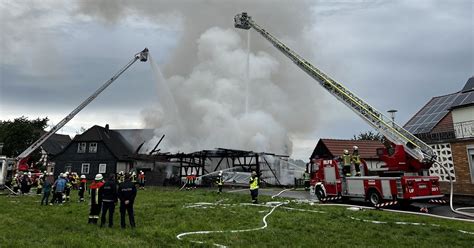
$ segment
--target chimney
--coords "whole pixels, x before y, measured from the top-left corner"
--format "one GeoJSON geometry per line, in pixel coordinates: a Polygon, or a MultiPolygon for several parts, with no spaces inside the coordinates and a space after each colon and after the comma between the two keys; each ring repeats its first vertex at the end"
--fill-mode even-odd
{"type": "Polygon", "coordinates": [[[107,133],[109,132],[109,124],[106,124],[105,127],[106,134],[107,133]]]}

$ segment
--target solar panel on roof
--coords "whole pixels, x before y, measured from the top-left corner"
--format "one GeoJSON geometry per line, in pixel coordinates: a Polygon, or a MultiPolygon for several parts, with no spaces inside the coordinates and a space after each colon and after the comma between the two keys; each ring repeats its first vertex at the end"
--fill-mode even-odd
{"type": "Polygon", "coordinates": [[[474,91],[470,91],[470,92],[463,93],[459,94],[459,95],[454,101],[451,105],[451,107],[455,107],[465,105],[474,103],[474,91]]]}
{"type": "Polygon", "coordinates": [[[430,132],[435,125],[445,116],[449,113],[449,109],[458,98],[455,96],[459,94],[452,94],[434,98],[421,110],[404,126],[410,132],[416,134],[430,132]]]}

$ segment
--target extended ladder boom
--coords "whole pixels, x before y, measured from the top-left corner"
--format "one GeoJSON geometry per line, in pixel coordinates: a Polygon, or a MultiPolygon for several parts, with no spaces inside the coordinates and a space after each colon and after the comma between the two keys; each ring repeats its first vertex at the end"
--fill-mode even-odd
{"type": "Polygon", "coordinates": [[[317,81],[328,91],[340,101],[343,103],[394,144],[403,145],[406,152],[419,161],[423,163],[432,163],[436,157],[431,147],[403,128],[395,123],[343,86],[315,67],[303,58],[297,54],[264,29],[257,24],[245,13],[235,15],[234,22],[235,28],[248,29],[253,28],[271,43],[286,56],[292,60],[296,65],[317,81]]]}
{"type": "Polygon", "coordinates": [[[30,155],[34,151],[40,147],[46,140],[59,130],[73,118],[77,114],[90,103],[113,82],[124,72],[133,64],[138,60],[143,62],[147,61],[148,55],[148,49],[146,48],[142,51],[134,55],[133,59],[129,62],[99,88],[90,96],[85,100],[68,115],[63,119],[48,132],[47,132],[31,145],[17,157],[18,161],[30,155]]]}

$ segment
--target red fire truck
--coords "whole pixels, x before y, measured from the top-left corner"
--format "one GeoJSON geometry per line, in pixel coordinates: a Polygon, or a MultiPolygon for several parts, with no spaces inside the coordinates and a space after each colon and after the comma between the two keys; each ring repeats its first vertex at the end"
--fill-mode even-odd
{"type": "MultiPolygon", "coordinates": [[[[368,201],[375,206],[380,207],[389,205],[409,203],[415,201],[424,201],[443,197],[440,191],[438,177],[430,176],[419,176],[414,173],[409,174],[397,175],[355,176],[346,177],[342,172],[342,169],[338,160],[329,160],[319,159],[310,164],[311,176],[311,186],[314,193],[320,201],[354,198],[360,198],[368,201]]],[[[366,175],[369,173],[363,161],[361,165],[364,169],[366,175]]]]}
{"type": "MultiPolygon", "coordinates": [[[[385,164],[381,171],[373,175],[366,174],[361,177],[343,177],[336,160],[318,160],[313,163],[311,183],[316,194],[321,200],[335,199],[345,197],[354,197],[366,199],[376,206],[386,200],[401,200],[405,201],[424,200],[443,197],[438,186],[438,177],[426,176],[426,172],[436,160],[436,155],[432,148],[389,118],[359,97],[344,86],[314,66],[256,23],[246,12],[234,16],[234,27],[247,30],[253,28],[272,44],[276,48],[291,60],[301,69],[318,82],[321,86],[365,121],[387,139],[389,148],[378,150],[377,153],[385,164]]],[[[364,163],[363,168],[368,172],[364,163]]]]}

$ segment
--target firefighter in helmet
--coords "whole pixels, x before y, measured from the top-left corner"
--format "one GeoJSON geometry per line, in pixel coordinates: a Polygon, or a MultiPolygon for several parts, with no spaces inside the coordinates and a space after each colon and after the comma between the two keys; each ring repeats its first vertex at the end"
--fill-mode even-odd
{"type": "Polygon", "coordinates": [[[351,155],[350,155],[348,150],[346,148],[343,152],[342,159],[343,170],[343,174],[347,177],[351,176],[351,169],[350,171],[351,163],[351,155]]]}
{"type": "Polygon", "coordinates": [[[223,183],[223,174],[222,170],[220,171],[219,172],[216,183],[217,183],[218,187],[218,192],[219,194],[222,193],[223,183]]]}
{"type": "Polygon", "coordinates": [[[353,146],[353,154],[352,152],[351,160],[354,165],[356,171],[356,175],[359,176],[361,175],[360,170],[360,166],[361,162],[359,153],[358,148],[357,146],[353,146]]]}
{"type": "Polygon", "coordinates": [[[249,183],[249,186],[252,199],[252,203],[258,203],[258,195],[259,183],[259,179],[256,172],[254,171],[252,171],[249,183]]]}
{"type": "Polygon", "coordinates": [[[98,174],[95,176],[95,180],[90,186],[90,210],[88,223],[97,224],[102,205],[101,202],[101,198],[99,193],[99,189],[104,185],[103,178],[102,174],[98,174]]]}
{"type": "Polygon", "coordinates": [[[120,183],[124,182],[125,178],[124,171],[120,171],[118,174],[117,178],[117,182],[120,183]]]}
{"type": "Polygon", "coordinates": [[[87,180],[85,175],[81,175],[80,178],[81,179],[80,181],[78,194],[79,196],[79,202],[83,202],[84,200],[84,195],[86,188],[87,184],[87,180]]]}

